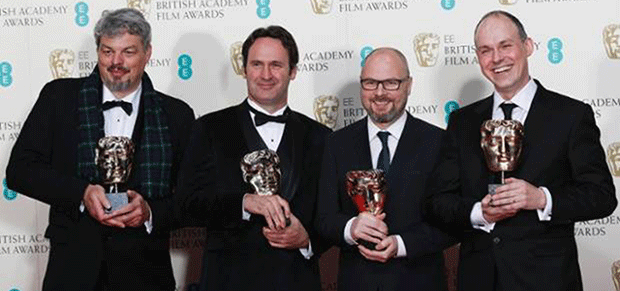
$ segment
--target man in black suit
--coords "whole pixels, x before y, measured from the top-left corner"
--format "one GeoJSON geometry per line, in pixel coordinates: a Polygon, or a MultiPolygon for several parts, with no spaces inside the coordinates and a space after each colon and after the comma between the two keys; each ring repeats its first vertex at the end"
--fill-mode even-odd
{"type": "Polygon", "coordinates": [[[317,181],[324,141],[329,129],[301,114],[293,111],[287,106],[289,82],[295,78],[299,56],[296,44],[291,34],[279,25],[256,29],[245,41],[242,47],[243,64],[249,97],[240,104],[201,117],[194,124],[182,170],[179,192],[183,195],[178,204],[178,211],[190,224],[207,226],[207,236],[200,290],[320,290],[318,255],[323,249],[312,226],[315,213],[317,181]],[[277,153],[281,161],[282,178],[279,195],[259,196],[244,182],[240,164],[244,155],[260,149],[269,149],[277,153]]]}
{"type": "Polygon", "coordinates": [[[592,109],[581,102],[545,89],[540,83],[529,76],[527,58],[533,53],[533,43],[516,17],[504,11],[493,11],[482,17],[475,30],[475,43],[482,73],[494,86],[495,92],[489,97],[458,110],[451,115],[446,136],[442,144],[440,159],[429,184],[427,211],[431,219],[462,239],[458,278],[458,290],[583,290],[574,235],[574,222],[604,217],[612,213],[617,204],[614,187],[599,140],[600,132],[595,123],[592,109]],[[481,124],[487,119],[512,119],[524,123],[523,149],[519,164],[493,196],[488,194],[487,185],[492,182],[481,148],[481,124]]]}
{"type": "Polygon", "coordinates": [[[319,203],[318,226],[319,232],[329,243],[338,245],[341,249],[338,282],[338,290],[445,290],[442,250],[451,244],[452,240],[439,230],[428,225],[421,217],[421,204],[428,175],[435,163],[443,130],[414,117],[404,111],[413,83],[405,56],[398,50],[391,48],[379,48],[368,55],[361,73],[361,102],[369,116],[338,131],[328,138],[324,154],[319,189],[319,203]],[[384,213],[377,216],[358,212],[345,188],[345,176],[350,170],[382,169],[385,173],[388,187],[384,213]],[[360,239],[377,244],[374,249],[356,242],[360,239]]]}
{"type": "Polygon", "coordinates": [[[7,169],[7,182],[9,187],[23,194],[50,205],[49,224],[45,236],[50,239],[51,249],[42,290],[175,290],[175,285],[168,248],[172,196],[181,158],[189,136],[189,129],[194,118],[192,109],[186,103],[156,91],[144,70],[151,54],[151,29],[141,13],[132,9],[120,9],[104,13],[94,29],[99,63],[89,77],[75,79],[59,79],[46,84],[26,121],[12,152],[7,169]],[[111,213],[103,211],[110,208],[95,161],[95,149],[98,139],[105,136],[130,136],[135,146],[133,171],[127,183],[129,204],[111,213]]]}

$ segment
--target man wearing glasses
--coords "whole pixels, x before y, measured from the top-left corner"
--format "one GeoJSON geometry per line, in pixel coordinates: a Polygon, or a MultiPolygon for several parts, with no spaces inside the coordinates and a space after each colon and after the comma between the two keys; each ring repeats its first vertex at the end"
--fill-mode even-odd
{"type": "Polygon", "coordinates": [[[392,48],[379,48],[369,53],[361,73],[361,102],[369,116],[338,131],[328,138],[324,153],[319,192],[317,228],[320,234],[330,243],[341,247],[338,290],[445,290],[442,250],[453,242],[448,236],[421,220],[421,199],[424,192],[427,177],[434,165],[443,131],[405,112],[405,106],[412,87],[413,80],[410,75],[406,58],[400,51],[392,48]],[[366,213],[359,213],[345,190],[345,176],[349,170],[382,169],[387,181],[387,196],[383,213],[376,216],[366,213]],[[374,249],[358,244],[358,239],[377,244],[374,249]]]}

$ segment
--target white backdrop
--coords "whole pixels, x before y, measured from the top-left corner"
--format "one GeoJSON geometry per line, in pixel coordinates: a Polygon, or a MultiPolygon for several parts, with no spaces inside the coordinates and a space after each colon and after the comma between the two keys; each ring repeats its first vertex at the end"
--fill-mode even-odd
{"type": "MultiPolygon", "coordinates": [[[[480,74],[473,48],[473,29],[479,18],[489,10],[504,9],[520,18],[535,43],[535,52],[530,58],[530,73],[546,87],[590,104],[596,113],[596,121],[602,131],[601,143],[606,150],[616,186],[620,185],[620,132],[617,128],[620,111],[620,0],[614,0],[227,0],[0,0],[0,164],[3,194],[0,200],[0,291],[40,290],[50,245],[43,236],[47,223],[47,206],[7,189],[4,182],[4,172],[11,149],[25,119],[44,84],[56,77],[76,77],[88,75],[97,61],[92,30],[103,9],[140,6],[153,27],[153,54],[147,70],[157,89],[187,101],[199,116],[238,103],[246,96],[245,80],[234,71],[235,43],[244,40],[255,27],[277,24],[286,27],[295,37],[301,53],[298,76],[291,84],[289,102],[292,108],[314,117],[314,103],[320,95],[334,96],[338,102],[331,112],[338,129],[364,116],[359,100],[358,78],[363,56],[375,47],[392,46],[405,52],[415,82],[407,109],[416,116],[445,129],[447,113],[490,94],[493,88],[480,74]],[[415,52],[426,53],[427,58],[418,59],[415,52]],[[416,45],[416,35],[423,40],[416,45]]],[[[585,290],[614,290],[609,269],[613,261],[620,259],[620,210],[609,217],[575,225],[585,290]]],[[[172,252],[178,288],[184,290],[198,279],[205,229],[184,229],[172,234],[172,252]]],[[[324,289],[335,289],[331,277],[324,282],[324,289]]]]}

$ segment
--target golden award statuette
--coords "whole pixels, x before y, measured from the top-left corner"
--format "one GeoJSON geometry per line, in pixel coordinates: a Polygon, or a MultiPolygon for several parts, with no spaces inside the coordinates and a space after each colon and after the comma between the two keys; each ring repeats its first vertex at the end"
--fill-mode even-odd
{"type": "MultiPolygon", "coordinates": [[[[279,195],[280,191],[281,172],[280,167],[280,159],[276,152],[266,149],[250,152],[244,156],[240,163],[244,181],[252,186],[256,195],[279,195]]],[[[290,225],[290,220],[287,219],[286,226],[290,225]]]]}
{"type": "Polygon", "coordinates": [[[127,193],[125,192],[119,192],[119,187],[124,191],[126,191],[126,183],[132,170],[133,164],[134,146],[131,140],[126,137],[111,136],[101,138],[97,143],[95,160],[102,177],[102,183],[108,187],[105,194],[111,205],[111,209],[105,209],[106,213],[110,213],[120,208],[128,203],[127,193]]]}
{"type": "MultiPolygon", "coordinates": [[[[347,172],[345,183],[345,189],[360,213],[363,212],[367,212],[374,215],[378,215],[383,212],[387,189],[387,183],[382,170],[356,170],[347,172]]],[[[375,249],[376,244],[363,240],[359,240],[358,243],[371,250],[375,249]]]]}
{"type": "Polygon", "coordinates": [[[517,166],[522,151],[523,133],[523,126],[519,121],[513,120],[486,120],[481,127],[481,146],[489,171],[495,173],[501,172],[501,184],[495,184],[495,181],[488,185],[488,193],[494,196],[496,188],[504,184],[504,175],[506,171],[513,171],[517,166]]]}

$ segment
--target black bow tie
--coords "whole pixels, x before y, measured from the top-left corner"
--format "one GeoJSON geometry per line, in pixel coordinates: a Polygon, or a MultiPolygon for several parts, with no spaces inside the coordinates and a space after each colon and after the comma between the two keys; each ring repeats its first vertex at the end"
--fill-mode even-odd
{"type": "Polygon", "coordinates": [[[110,109],[114,107],[120,106],[126,113],[127,115],[131,115],[132,111],[132,104],[128,102],[124,101],[107,101],[102,104],[102,107],[104,111],[110,109]]]}
{"type": "Polygon", "coordinates": [[[254,119],[256,126],[260,126],[268,122],[272,122],[285,123],[288,119],[290,114],[290,110],[291,109],[287,108],[282,115],[274,116],[268,115],[258,111],[250,106],[248,105],[249,110],[255,114],[254,119]]]}

